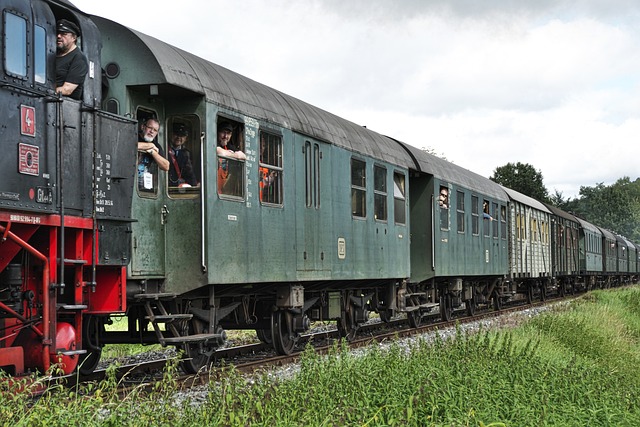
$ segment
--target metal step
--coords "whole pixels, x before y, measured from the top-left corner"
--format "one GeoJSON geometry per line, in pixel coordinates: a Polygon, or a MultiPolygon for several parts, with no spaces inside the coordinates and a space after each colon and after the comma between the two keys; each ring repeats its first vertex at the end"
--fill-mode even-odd
{"type": "Polygon", "coordinates": [[[152,322],[161,323],[170,323],[174,321],[181,320],[189,320],[193,318],[193,314],[166,314],[168,315],[163,315],[145,316],[145,318],[152,322]]]}
{"type": "Polygon", "coordinates": [[[87,352],[87,350],[82,349],[80,350],[71,350],[59,352],[56,354],[60,354],[66,356],[70,356],[86,354],[87,352]]]}
{"type": "Polygon", "coordinates": [[[223,338],[221,334],[197,334],[195,335],[184,336],[176,337],[168,337],[163,339],[166,344],[175,344],[191,342],[196,342],[210,340],[215,340],[223,338]]]}
{"type": "Polygon", "coordinates": [[[88,306],[86,305],[78,304],[80,305],[76,305],[60,304],[62,305],[58,305],[58,308],[66,310],[74,310],[72,311],[79,310],[84,310],[88,308],[88,306]]]}
{"type": "Polygon", "coordinates": [[[82,265],[87,264],[87,261],[83,259],[66,259],[66,258],[63,260],[65,264],[69,265],[73,265],[77,264],[78,265],[82,265]]]}
{"type": "Polygon", "coordinates": [[[138,300],[158,300],[171,299],[175,298],[178,294],[170,293],[147,293],[143,294],[138,294],[134,295],[134,298],[138,300]]]}

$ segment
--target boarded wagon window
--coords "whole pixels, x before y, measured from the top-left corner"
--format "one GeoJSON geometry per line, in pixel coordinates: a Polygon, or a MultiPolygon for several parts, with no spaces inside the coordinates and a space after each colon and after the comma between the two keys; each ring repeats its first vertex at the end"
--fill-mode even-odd
{"type": "Polygon", "coordinates": [[[461,191],[457,191],[456,196],[457,196],[456,200],[457,216],[457,230],[460,234],[465,232],[465,214],[464,193],[461,191]]]}
{"type": "Polygon", "coordinates": [[[406,210],[405,187],[405,177],[402,173],[394,172],[394,206],[395,224],[406,224],[406,210]]]}
{"type": "Polygon", "coordinates": [[[356,159],[351,159],[351,189],[352,211],[352,216],[360,218],[366,218],[366,163],[356,159]]]}
{"type": "Polygon", "coordinates": [[[387,176],[387,171],[385,167],[375,165],[374,168],[374,219],[381,221],[387,221],[387,188],[386,184],[387,176]]]}
{"type": "Polygon", "coordinates": [[[283,194],[282,190],[283,180],[282,155],[282,137],[261,131],[260,138],[259,195],[261,203],[266,204],[282,205],[283,201],[283,194]]]}

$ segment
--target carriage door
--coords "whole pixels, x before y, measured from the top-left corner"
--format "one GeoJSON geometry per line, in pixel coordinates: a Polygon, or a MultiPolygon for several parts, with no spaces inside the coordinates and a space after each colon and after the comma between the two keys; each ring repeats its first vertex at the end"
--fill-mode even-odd
{"type": "MultiPolygon", "coordinates": [[[[134,222],[132,224],[132,257],[130,265],[130,274],[135,277],[156,277],[163,276],[165,272],[165,227],[168,211],[165,195],[166,172],[160,170],[155,162],[146,153],[138,152],[136,164],[136,179],[132,206],[134,222]]],[[[149,110],[138,108],[137,113],[138,123],[140,127],[148,117],[157,117],[156,113],[149,110]]],[[[155,139],[161,146],[165,136],[164,125],[161,125],[155,139]]],[[[154,131],[158,130],[158,124],[154,122],[149,125],[154,127],[154,131]]],[[[131,142],[137,144],[136,140],[131,142]]]]}
{"type": "Polygon", "coordinates": [[[310,278],[317,276],[313,273],[331,269],[331,249],[330,242],[332,234],[331,207],[330,194],[331,190],[329,149],[327,145],[313,140],[296,135],[296,202],[297,206],[296,215],[297,270],[299,275],[310,278]]]}

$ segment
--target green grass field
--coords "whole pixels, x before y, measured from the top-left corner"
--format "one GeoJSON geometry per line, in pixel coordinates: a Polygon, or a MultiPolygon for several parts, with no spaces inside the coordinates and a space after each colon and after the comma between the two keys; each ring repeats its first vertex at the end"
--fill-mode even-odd
{"type": "Polygon", "coordinates": [[[0,401],[0,420],[9,425],[133,425],[333,426],[639,426],[640,420],[640,287],[592,292],[562,310],[540,315],[515,328],[501,331],[487,331],[469,335],[459,332],[455,339],[415,343],[408,350],[394,344],[386,351],[374,346],[365,355],[355,355],[338,346],[325,358],[308,349],[302,358],[299,371],[288,378],[277,380],[267,373],[247,380],[230,369],[227,374],[212,383],[200,400],[175,400],[176,384],[170,379],[176,364],[169,366],[165,379],[150,396],[134,391],[124,398],[116,395],[114,379],[92,386],[93,395],[76,390],[63,390],[32,401],[27,394],[8,390],[8,383],[3,380],[0,401]]]}

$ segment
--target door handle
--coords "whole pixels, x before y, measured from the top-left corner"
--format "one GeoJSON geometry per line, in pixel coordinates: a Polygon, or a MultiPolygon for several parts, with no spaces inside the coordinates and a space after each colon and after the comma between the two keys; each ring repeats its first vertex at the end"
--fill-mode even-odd
{"type": "Polygon", "coordinates": [[[169,211],[166,205],[163,205],[162,209],[161,210],[161,224],[163,225],[167,222],[167,218],[169,213],[169,211]]]}

